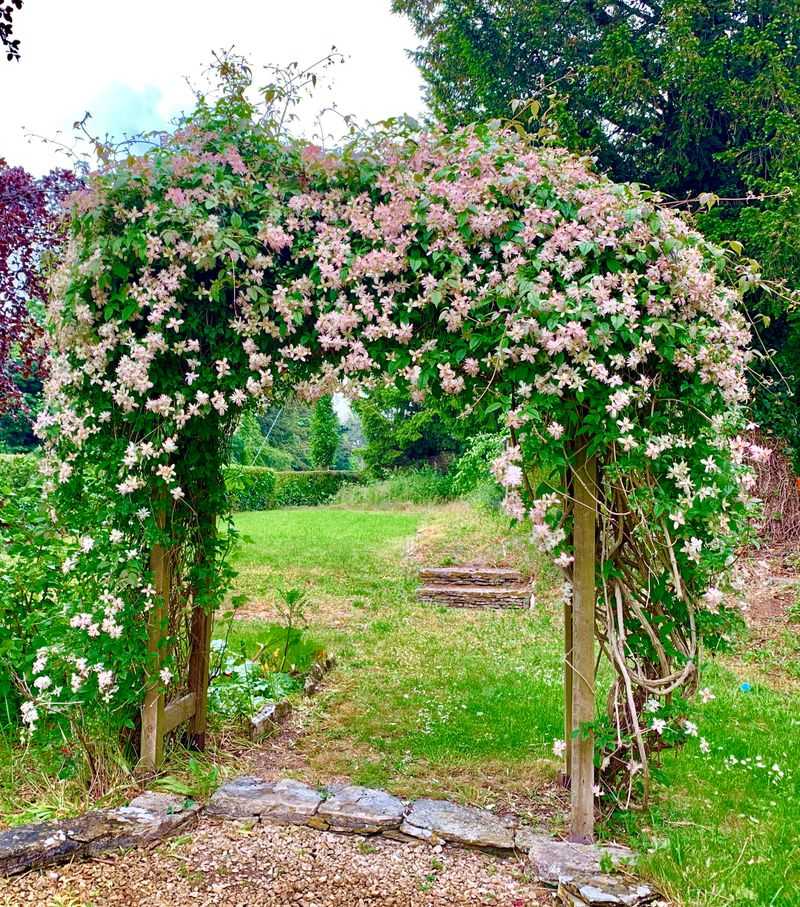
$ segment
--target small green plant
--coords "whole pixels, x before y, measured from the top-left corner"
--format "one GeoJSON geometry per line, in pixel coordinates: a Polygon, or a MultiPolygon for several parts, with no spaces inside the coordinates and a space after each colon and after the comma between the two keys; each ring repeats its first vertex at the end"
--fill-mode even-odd
{"type": "Polygon", "coordinates": [[[209,710],[225,719],[241,719],[250,717],[268,702],[284,699],[302,687],[300,679],[285,672],[272,670],[271,660],[255,660],[247,657],[244,644],[237,654],[228,654],[224,640],[213,640],[212,651],[222,655],[220,671],[212,678],[209,688],[209,710]]]}
{"type": "Polygon", "coordinates": [[[306,629],[307,625],[306,609],[309,604],[309,599],[304,591],[296,588],[288,589],[279,588],[275,606],[285,630],[285,641],[278,671],[283,672],[286,666],[290,643],[298,630],[302,631],[306,629]]]}

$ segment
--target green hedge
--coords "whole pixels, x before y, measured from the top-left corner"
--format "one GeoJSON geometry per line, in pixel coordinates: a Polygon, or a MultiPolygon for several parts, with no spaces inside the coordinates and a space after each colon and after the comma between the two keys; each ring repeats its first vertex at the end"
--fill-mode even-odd
{"type": "Polygon", "coordinates": [[[31,454],[0,454],[0,484],[7,485],[11,490],[24,487],[31,481],[39,482],[41,478],[38,468],[39,464],[39,458],[31,454]]]}
{"type": "MultiPolygon", "coordinates": [[[[232,509],[236,511],[253,510],[268,510],[291,506],[313,506],[329,502],[344,485],[364,482],[360,473],[349,471],[277,471],[262,467],[232,465],[225,468],[225,483],[232,509]]],[[[12,455],[0,454],[0,486],[5,485],[11,489],[24,487],[30,480],[39,481],[38,458],[32,454],[12,455]]]]}
{"type": "Polygon", "coordinates": [[[262,467],[244,466],[228,466],[225,472],[226,485],[233,511],[268,510],[291,506],[312,506],[328,503],[344,485],[363,482],[362,476],[358,472],[317,470],[301,471],[277,471],[262,467]]]}
{"type": "Polygon", "coordinates": [[[270,468],[238,465],[226,467],[224,472],[226,488],[229,501],[233,510],[238,511],[275,509],[275,502],[276,472],[270,468]]]}

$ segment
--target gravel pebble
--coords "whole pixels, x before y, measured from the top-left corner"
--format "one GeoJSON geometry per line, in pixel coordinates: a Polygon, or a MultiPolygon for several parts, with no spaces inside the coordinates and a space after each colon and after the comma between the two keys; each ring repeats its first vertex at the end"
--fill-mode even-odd
{"type": "Polygon", "coordinates": [[[431,847],[316,831],[309,828],[227,822],[205,818],[192,833],[164,842],[155,850],[140,850],[0,881],[0,907],[152,907],[194,905],[318,907],[457,907],[461,905],[494,905],[498,907],[530,907],[553,904],[552,896],[526,876],[524,855],[507,859],[450,847],[434,852],[431,847]]]}

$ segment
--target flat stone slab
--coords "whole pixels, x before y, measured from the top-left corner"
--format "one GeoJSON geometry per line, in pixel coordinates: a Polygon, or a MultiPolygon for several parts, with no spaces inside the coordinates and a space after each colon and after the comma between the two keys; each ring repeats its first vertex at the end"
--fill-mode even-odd
{"type": "Polygon", "coordinates": [[[151,792],[135,799],[130,805],[113,809],[93,811],[75,819],[31,824],[0,832],[0,875],[13,875],[33,869],[103,852],[132,847],[153,841],[170,834],[195,819],[198,807],[174,795],[151,792]]]}
{"type": "Polygon", "coordinates": [[[316,812],[323,799],[319,792],[300,782],[290,779],[283,779],[273,782],[245,776],[226,783],[213,794],[205,810],[206,814],[226,818],[258,818],[286,824],[305,824],[316,812]]]}
{"type": "Polygon", "coordinates": [[[562,903],[568,907],[639,907],[639,905],[653,905],[657,900],[661,903],[659,894],[647,884],[617,876],[597,873],[581,876],[560,882],[558,889],[558,896],[562,903]]]}
{"type": "Polygon", "coordinates": [[[411,804],[400,827],[400,832],[406,835],[433,842],[440,840],[481,848],[496,849],[514,849],[514,820],[498,817],[486,810],[461,806],[448,801],[428,799],[420,799],[411,804]]]}
{"type": "Polygon", "coordinates": [[[331,785],[328,789],[331,795],[323,800],[310,824],[323,828],[366,834],[374,834],[389,829],[399,828],[405,811],[405,804],[399,799],[381,790],[371,789],[355,785],[331,785]]]}
{"type": "Polygon", "coordinates": [[[514,846],[516,850],[524,852],[529,852],[532,846],[545,837],[542,833],[527,825],[519,825],[516,829],[514,835],[514,846]]]}
{"type": "Polygon", "coordinates": [[[559,841],[543,835],[534,835],[529,840],[529,858],[538,879],[545,884],[555,886],[562,882],[579,876],[583,877],[601,872],[601,860],[604,856],[610,858],[614,864],[624,861],[634,862],[634,853],[628,848],[616,845],[579,844],[565,841],[559,841]]]}

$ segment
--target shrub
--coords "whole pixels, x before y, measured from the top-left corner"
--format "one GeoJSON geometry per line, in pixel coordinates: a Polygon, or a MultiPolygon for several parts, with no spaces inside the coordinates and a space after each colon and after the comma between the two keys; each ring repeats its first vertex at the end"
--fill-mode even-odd
{"type": "Polygon", "coordinates": [[[275,508],[275,498],[276,472],[267,467],[231,465],[224,470],[225,483],[231,510],[238,511],[267,510],[275,508]]]}
{"type": "Polygon", "coordinates": [[[363,481],[359,473],[347,471],[331,471],[318,470],[314,471],[290,472],[276,472],[275,508],[291,506],[312,506],[327,503],[333,499],[342,487],[363,481]]]}
{"type": "Polygon", "coordinates": [[[452,466],[450,474],[451,488],[453,494],[459,496],[472,492],[480,485],[487,483],[494,485],[502,498],[501,486],[494,480],[491,471],[491,463],[500,456],[504,447],[504,441],[501,435],[485,434],[477,435],[471,439],[465,451],[452,466]]]}
{"type": "Polygon", "coordinates": [[[37,457],[30,455],[1,455],[0,460],[0,725],[14,723],[18,717],[18,705],[25,671],[29,671],[38,651],[58,636],[56,628],[60,617],[58,590],[66,581],[62,573],[63,549],[62,540],[43,506],[37,457]]]}
{"type": "Polygon", "coordinates": [[[395,503],[425,504],[445,501],[452,497],[449,476],[428,467],[423,467],[418,469],[398,470],[385,479],[358,486],[354,485],[343,487],[335,497],[334,502],[341,505],[375,507],[395,503]]]}
{"type": "Polygon", "coordinates": [[[20,490],[31,483],[39,486],[38,458],[32,454],[0,454],[0,483],[7,484],[10,489],[14,491],[20,490]]]}

